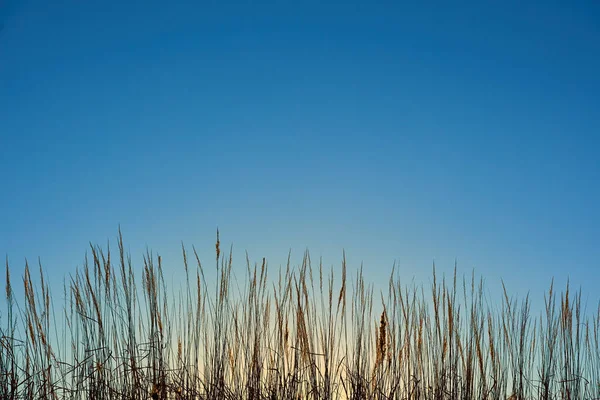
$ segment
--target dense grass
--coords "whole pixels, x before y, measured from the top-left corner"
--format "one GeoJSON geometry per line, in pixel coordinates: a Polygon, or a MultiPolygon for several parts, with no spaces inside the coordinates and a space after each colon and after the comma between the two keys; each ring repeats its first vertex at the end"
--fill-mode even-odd
{"type": "Polygon", "coordinates": [[[544,298],[545,310],[539,315],[531,315],[530,298],[512,299],[505,289],[503,298],[487,300],[481,280],[457,278],[456,273],[448,280],[437,277],[434,269],[430,287],[403,286],[396,273],[392,272],[386,293],[375,293],[365,281],[361,270],[348,279],[345,257],[337,275],[312,263],[307,252],[301,265],[293,269],[289,262],[274,280],[268,279],[266,262],[253,266],[246,260],[247,278],[244,283],[232,278],[232,257],[222,254],[217,233],[216,247],[217,280],[208,283],[195,249],[190,253],[183,247],[185,287],[177,290],[166,288],[161,258],[146,253],[140,281],[125,250],[119,233],[117,255],[92,245],[89,258],[64,286],[64,305],[55,310],[47,281],[40,267],[38,284],[33,283],[29,264],[25,267],[23,303],[15,300],[8,261],[6,265],[6,313],[0,322],[0,399],[366,399],[600,399],[600,304],[591,316],[584,315],[580,293],[571,293],[568,287],[559,296],[551,286],[544,298]]]}

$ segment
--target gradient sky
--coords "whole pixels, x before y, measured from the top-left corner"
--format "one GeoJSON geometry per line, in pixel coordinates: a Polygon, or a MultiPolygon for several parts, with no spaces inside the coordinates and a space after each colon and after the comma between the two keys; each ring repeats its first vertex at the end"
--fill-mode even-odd
{"type": "Polygon", "coordinates": [[[594,304],[598,301],[600,276],[600,6],[598,2],[472,2],[468,4],[404,6],[373,2],[291,2],[227,4],[223,1],[201,2],[0,0],[0,254],[7,255],[16,275],[21,275],[25,257],[35,262],[38,256],[56,284],[81,265],[88,243],[114,243],[119,223],[135,262],[146,246],[161,254],[173,276],[181,271],[180,241],[197,246],[207,266],[213,266],[215,229],[219,227],[225,248],[233,243],[239,267],[243,267],[244,249],[255,262],[266,256],[275,271],[290,250],[296,264],[307,246],[315,260],[322,256],[325,264],[339,266],[343,248],[353,269],[364,263],[368,282],[384,286],[395,260],[403,277],[428,284],[434,259],[440,272],[450,273],[457,259],[460,274],[474,270],[496,288],[503,277],[512,293],[540,296],[554,275],[562,288],[568,276],[594,304]]]}

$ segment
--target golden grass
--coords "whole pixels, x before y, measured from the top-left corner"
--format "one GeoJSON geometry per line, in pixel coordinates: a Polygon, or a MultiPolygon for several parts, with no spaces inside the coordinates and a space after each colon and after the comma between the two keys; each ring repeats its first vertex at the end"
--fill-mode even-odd
{"type": "Polygon", "coordinates": [[[117,264],[109,251],[92,245],[89,258],[64,286],[65,302],[58,312],[54,310],[50,289],[40,266],[38,286],[34,282],[27,262],[23,277],[24,299],[22,309],[15,298],[7,259],[5,288],[7,311],[0,323],[0,399],[254,399],[494,399],[600,399],[600,304],[592,316],[585,316],[580,293],[573,293],[568,284],[558,303],[553,283],[544,299],[544,311],[532,317],[530,299],[512,299],[503,284],[503,297],[495,303],[484,296],[483,284],[473,276],[460,282],[455,269],[451,280],[439,279],[434,268],[431,287],[404,286],[395,269],[391,273],[387,293],[380,293],[381,303],[375,301],[374,289],[364,279],[362,268],[348,281],[345,253],[338,274],[325,270],[319,260],[318,269],[306,252],[299,267],[286,266],[278,271],[277,279],[270,280],[267,259],[253,266],[246,256],[246,279],[241,284],[232,278],[232,254],[223,255],[218,230],[215,246],[217,281],[207,282],[197,251],[193,249],[196,267],[188,265],[188,251],[182,246],[185,288],[175,291],[164,283],[162,258],[149,252],[144,257],[139,282],[119,231],[117,264]]]}

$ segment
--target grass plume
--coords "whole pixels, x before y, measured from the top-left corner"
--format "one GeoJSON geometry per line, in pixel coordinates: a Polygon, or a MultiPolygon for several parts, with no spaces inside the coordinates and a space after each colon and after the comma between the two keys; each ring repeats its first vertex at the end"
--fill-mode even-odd
{"type": "Polygon", "coordinates": [[[370,399],[451,400],[600,399],[600,306],[588,317],[579,292],[574,293],[567,282],[564,292],[557,294],[552,281],[540,315],[532,314],[530,297],[519,300],[511,297],[505,285],[502,298],[492,301],[485,297],[483,283],[473,275],[461,281],[455,269],[452,278],[438,277],[434,265],[430,287],[404,285],[395,268],[391,272],[387,291],[376,294],[360,267],[353,279],[348,279],[345,253],[338,274],[311,260],[307,251],[300,266],[291,266],[290,259],[272,278],[266,258],[253,265],[246,255],[246,278],[241,282],[236,281],[231,250],[225,254],[217,231],[215,250],[216,281],[209,283],[195,247],[192,255],[182,244],[184,290],[167,287],[163,258],[148,251],[144,255],[140,281],[119,231],[117,255],[92,244],[84,263],[65,283],[63,308],[55,309],[48,281],[40,264],[38,280],[33,279],[29,262],[25,266],[23,278],[24,299],[20,304],[15,297],[10,265],[6,259],[5,284],[6,312],[0,321],[0,398],[5,399],[317,399],[370,399]]]}

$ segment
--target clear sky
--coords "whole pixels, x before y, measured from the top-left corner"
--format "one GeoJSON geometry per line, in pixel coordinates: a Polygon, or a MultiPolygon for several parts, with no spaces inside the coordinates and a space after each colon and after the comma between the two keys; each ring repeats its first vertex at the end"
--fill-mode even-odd
{"type": "Polygon", "coordinates": [[[427,283],[434,259],[440,272],[451,272],[456,258],[461,274],[474,270],[494,286],[503,278],[514,293],[540,295],[554,275],[562,287],[568,277],[597,303],[600,278],[600,6],[598,2],[478,2],[412,6],[378,2],[279,2],[76,1],[0,0],[0,217],[0,254],[8,256],[15,274],[21,274],[25,257],[34,262],[39,256],[58,284],[82,262],[88,243],[114,242],[119,224],[135,258],[148,246],[162,255],[173,276],[181,271],[180,242],[197,246],[208,266],[213,266],[215,229],[219,226],[224,247],[233,244],[241,267],[245,249],[254,261],[266,256],[275,270],[291,250],[296,264],[307,246],[314,258],[338,266],[345,248],[352,269],[364,262],[368,282],[384,283],[395,260],[403,277],[427,283]]]}

